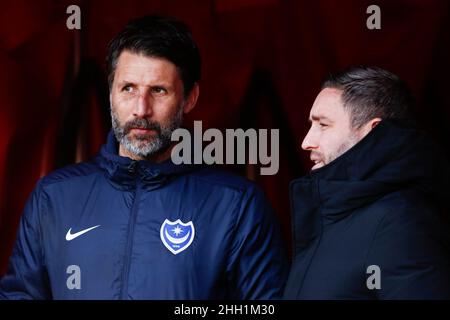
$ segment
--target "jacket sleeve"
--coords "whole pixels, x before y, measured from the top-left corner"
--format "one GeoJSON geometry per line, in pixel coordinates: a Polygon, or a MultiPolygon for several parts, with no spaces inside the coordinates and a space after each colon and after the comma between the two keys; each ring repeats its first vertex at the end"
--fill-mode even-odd
{"type": "Polygon", "coordinates": [[[401,208],[395,212],[387,212],[378,227],[368,257],[366,266],[375,265],[379,267],[380,273],[380,289],[372,289],[377,298],[382,299],[450,299],[450,265],[448,231],[438,219],[437,215],[430,209],[421,206],[413,208],[407,205],[407,208],[401,208]]]}
{"type": "Polygon", "coordinates": [[[7,273],[0,279],[0,299],[49,299],[51,296],[48,284],[48,278],[46,274],[41,244],[41,238],[39,216],[42,209],[41,197],[42,195],[42,188],[39,182],[28,200],[21,218],[14,248],[9,263],[7,273]]]}
{"type": "Polygon", "coordinates": [[[230,250],[227,271],[232,299],[281,299],[288,272],[288,262],[278,223],[271,206],[261,190],[253,188],[244,193],[235,227],[234,234],[234,241],[230,250]]]}

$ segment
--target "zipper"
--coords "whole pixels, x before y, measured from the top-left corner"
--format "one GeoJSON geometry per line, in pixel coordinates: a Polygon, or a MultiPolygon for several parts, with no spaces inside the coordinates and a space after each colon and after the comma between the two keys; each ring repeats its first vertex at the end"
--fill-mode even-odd
{"type": "Polygon", "coordinates": [[[134,229],[136,222],[137,215],[139,206],[139,201],[141,190],[139,176],[137,173],[137,161],[132,161],[128,168],[128,172],[134,177],[136,185],[135,194],[131,211],[128,228],[127,244],[126,246],[124,267],[122,277],[122,281],[121,296],[120,294],[122,300],[127,299],[128,294],[128,290],[129,274],[131,262],[132,251],[134,236],[134,229]]]}

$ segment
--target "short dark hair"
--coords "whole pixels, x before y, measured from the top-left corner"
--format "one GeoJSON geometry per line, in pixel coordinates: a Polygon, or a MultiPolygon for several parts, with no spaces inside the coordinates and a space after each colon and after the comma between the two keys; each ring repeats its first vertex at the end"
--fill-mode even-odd
{"type": "Polygon", "coordinates": [[[142,54],[146,56],[164,58],[173,63],[177,68],[183,83],[185,97],[190,92],[196,82],[200,81],[201,69],[201,57],[197,46],[188,27],[183,23],[172,18],[152,15],[139,18],[128,23],[120,33],[115,36],[109,44],[106,61],[107,65],[108,79],[109,86],[111,89],[113,81],[118,59],[120,55],[123,51],[127,50],[133,53],[142,54]]]}
{"type": "Polygon", "coordinates": [[[372,119],[378,117],[385,120],[392,120],[406,124],[413,124],[412,109],[414,104],[414,100],[411,92],[406,83],[394,74],[378,67],[370,67],[361,66],[357,67],[351,67],[335,74],[330,74],[324,81],[322,85],[322,89],[331,88],[342,90],[342,100],[344,107],[348,109],[350,113],[351,124],[353,128],[359,128],[372,119]]]}

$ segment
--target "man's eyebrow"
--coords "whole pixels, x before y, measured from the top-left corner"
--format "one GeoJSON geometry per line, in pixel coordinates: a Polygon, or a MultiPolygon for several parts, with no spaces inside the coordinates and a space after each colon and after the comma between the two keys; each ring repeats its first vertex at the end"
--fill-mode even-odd
{"type": "Polygon", "coordinates": [[[135,85],[132,81],[122,80],[117,83],[121,86],[128,85],[135,85]]]}
{"type": "Polygon", "coordinates": [[[327,118],[326,116],[320,115],[313,115],[307,120],[310,122],[314,121],[318,121],[323,120],[331,122],[331,119],[327,118]]]}

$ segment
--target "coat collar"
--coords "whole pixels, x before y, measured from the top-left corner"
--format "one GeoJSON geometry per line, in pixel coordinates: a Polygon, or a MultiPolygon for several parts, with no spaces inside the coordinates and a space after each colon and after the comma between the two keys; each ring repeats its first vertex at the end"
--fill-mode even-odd
{"type": "Polygon", "coordinates": [[[414,128],[405,126],[389,121],[384,120],[358,143],[345,153],[327,165],[312,172],[304,177],[292,181],[290,188],[294,220],[296,215],[307,215],[304,209],[305,203],[310,202],[306,207],[315,208],[325,220],[335,221],[343,218],[350,214],[357,208],[362,207],[391,192],[407,188],[413,188],[427,196],[442,199],[447,197],[450,173],[447,159],[442,156],[442,152],[427,134],[414,128]]]}
{"type": "Polygon", "coordinates": [[[201,166],[185,164],[177,165],[172,162],[170,158],[162,163],[154,163],[144,160],[137,161],[118,155],[118,143],[112,130],[108,134],[106,145],[103,145],[97,157],[97,160],[101,168],[105,170],[106,175],[116,188],[127,189],[134,188],[138,179],[147,188],[154,189],[159,188],[178,176],[197,170],[201,166]]]}

